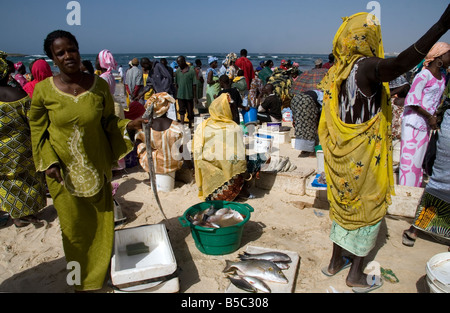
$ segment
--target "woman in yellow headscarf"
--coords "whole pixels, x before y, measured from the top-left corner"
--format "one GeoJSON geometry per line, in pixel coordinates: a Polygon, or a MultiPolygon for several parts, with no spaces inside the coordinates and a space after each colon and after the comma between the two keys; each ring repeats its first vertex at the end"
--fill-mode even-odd
{"type": "Polygon", "coordinates": [[[333,52],[336,62],[318,87],[324,91],[323,108],[319,125],[319,137],[324,152],[326,177],[328,186],[327,193],[330,206],[330,217],[333,221],[330,238],[333,242],[333,254],[328,266],[321,270],[325,275],[332,276],[343,269],[352,266],[345,282],[356,292],[368,292],[381,286],[380,280],[373,280],[373,276],[363,274],[364,257],[374,248],[382,220],[385,215],[394,190],[392,160],[391,129],[392,109],[389,104],[389,89],[388,82],[409,70],[419,63],[433,45],[448,29],[450,12],[449,7],[439,21],[419,40],[395,58],[384,59],[384,54],[380,24],[374,15],[366,13],[358,13],[344,20],[333,41],[333,52]],[[342,256],[343,249],[349,252],[355,257],[347,258],[342,256]]]}
{"type": "Polygon", "coordinates": [[[243,133],[241,128],[233,120],[229,102],[230,98],[229,94],[225,93],[215,99],[210,105],[209,110],[211,117],[202,122],[197,128],[194,134],[193,143],[193,152],[196,182],[199,190],[198,197],[203,200],[221,200],[232,201],[240,194],[244,197],[249,197],[245,182],[252,178],[252,174],[258,171],[261,165],[264,161],[257,155],[254,160],[246,157],[246,152],[243,140],[243,133]]]}

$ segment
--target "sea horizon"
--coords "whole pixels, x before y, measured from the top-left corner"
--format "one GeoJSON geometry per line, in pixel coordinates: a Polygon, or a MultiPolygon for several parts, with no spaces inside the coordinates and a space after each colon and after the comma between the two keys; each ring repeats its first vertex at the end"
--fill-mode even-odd
{"type": "MultiPolygon", "coordinates": [[[[158,61],[165,57],[169,64],[174,61],[181,55],[185,56],[188,62],[194,63],[196,59],[200,59],[202,63],[202,69],[208,69],[208,58],[212,56],[219,58],[219,68],[222,62],[229,53],[217,52],[181,52],[177,53],[159,52],[136,53],[130,52],[128,53],[113,53],[115,59],[118,65],[126,68],[129,62],[134,58],[140,59],[146,57],[153,61],[158,61]]],[[[272,60],[275,67],[279,67],[282,60],[289,60],[299,64],[299,68],[302,72],[313,68],[315,60],[320,58],[324,63],[328,62],[328,54],[318,53],[283,53],[260,52],[256,53],[249,53],[248,57],[255,68],[259,66],[262,61],[272,60]]],[[[13,53],[8,55],[8,59],[15,63],[21,61],[24,65],[29,73],[29,64],[36,59],[43,58],[48,62],[55,71],[58,71],[52,60],[48,58],[45,54],[23,54],[13,53]]],[[[95,66],[96,54],[85,54],[81,53],[82,60],[89,60],[95,66]]],[[[399,53],[386,53],[387,57],[396,55],[399,53]]],[[[234,53],[239,57],[239,52],[234,53]]]]}

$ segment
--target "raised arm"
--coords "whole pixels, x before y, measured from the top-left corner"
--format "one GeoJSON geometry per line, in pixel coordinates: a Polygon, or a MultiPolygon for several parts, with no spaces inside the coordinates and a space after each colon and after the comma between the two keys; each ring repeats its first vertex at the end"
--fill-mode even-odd
{"type": "Polygon", "coordinates": [[[360,65],[363,67],[369,81],[374,82],[388,82],[409,71],[423,60],[428,52],[437,41],[446,33],[450,26],[450,4],[447,8],[439,20],[416,42],[402,52],[395,58],[382,59],[374,58],[370,58],[360,65]]]}

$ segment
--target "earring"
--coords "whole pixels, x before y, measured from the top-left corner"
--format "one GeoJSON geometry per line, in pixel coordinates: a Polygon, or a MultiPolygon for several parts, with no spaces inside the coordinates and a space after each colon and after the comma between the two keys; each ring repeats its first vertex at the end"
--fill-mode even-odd
{"type": "Polygon", "coordinates": [[[437,64],[439,68],[443,66],[444,64],[444,62],[440,59],[437,60],[441,62],[437,64]]]}

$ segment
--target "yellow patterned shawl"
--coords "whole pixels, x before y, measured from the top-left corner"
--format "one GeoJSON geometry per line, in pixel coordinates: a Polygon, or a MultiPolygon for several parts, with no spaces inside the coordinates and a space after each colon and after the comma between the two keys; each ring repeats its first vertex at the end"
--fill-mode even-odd
{"type": "Polygon", "coordinates": [[[324,91],[323,108],[319,125],[319,138],[324,151],[326,176],[328,185],[327,194],[330,205],[330,218],[347,230],[353,230],[361,227],[375,224],[383,218],[391,201],[391,197],[394,193],[392,158],[392,148],[391,127],[392,113],[389,104],[389,88],[388,83],[383,83],[383,90],[381,108],[381,112],[368,121],[361,124],[347,124],[341,121],[339,114],[339,93],[342,82],[347,79],[355,62],[362,57],[373,57],[384,58],[384,54],[380,26],[375,17],[367,13],[359,13],[346,18],[336,34],[333,43],[333,52],[336,62],[318,86],[324,91]]]}
{"type": "Polygon", "coordinates": [[[227,182],[236,175],[243,173],[247,170],[247,164],[245,156],[245,148],[242,130],[232,119],[232,115],[229,103],[229,95],[226,92],[214,100],[209,107],[209,112],[211,117],[204,121],[197,128],[194,134],[193,143],[193,151],[196,182],[199,190],[198,197],[203,200],[218,188],[227,182]]]}

